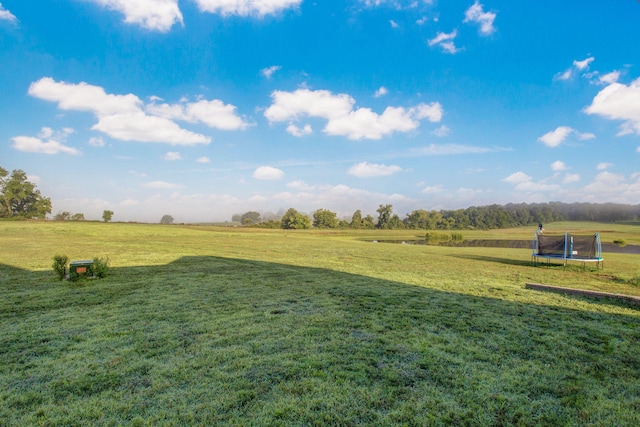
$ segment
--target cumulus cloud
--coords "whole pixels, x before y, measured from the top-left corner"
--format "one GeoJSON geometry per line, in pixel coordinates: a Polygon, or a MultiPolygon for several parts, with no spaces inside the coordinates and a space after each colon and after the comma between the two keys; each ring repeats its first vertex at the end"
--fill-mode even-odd
{"type": "Polygon", "coordinates": [[[362,162],[352,166],[348,169],[347,173],[354,176],[364,178],[384,176],[388,176],[403,170],[399,166],[393,165],[388,166],[383,164],[374,164],[366,162],[362,162]]]}
{"type": "Polygon", "coordinates": [[[563,183],[566,184],[567,184],[580,181],[581,180],[581,176],[578,174],[566,174],[564,180],[563,178],[563,183]]]}
{"type": "Polygon", "coordinates": [[[99,137],[91,137],[88,142],[89,145],[95,147],[103,147],[105,146],[105,142],[103,138],[99,137]]]}
{"type": "Polygon", "coordinates": [[[268,79],[270,79],[274,73],[281,69],[281,66],[279,66],[273,65],[275,66],[268,67],[261,70],[261,74],[268,79]]]}
{"type": "Polygon", "coordinates": [[[8,10],[3,7],[1,3],[0,4],[0,20],[5,20],[13,23],[17,23],[17,19],[15,15],[14,15],[8,10]]]}
{"type": "Polygon", "coordinates": [[[605,170],[614,165],[611,163],[602,162],[597,165],[597,170],[605,170]]]}
{"type": "Polygon", "coordinates": [[[389,21],[391,28],[399,28],[399,24],[397,22],[393,20],[389,20],[389,21]]]}
{"type": "Polygon", "coordinates": [[[548,146],[553,148],[559,146],[570,135],[574,134],[581,140],[585,140],[592,139],[596,137],[593,133],[583,133],[576,130],[570,127],[566,126],[559,126],[554,130],[547,133],[538,138],[538,140],[548,146]]]}
{"type": "Polygon", "coordinates": [[[250,16],[263,17],[267,15],[275,14],[283,10],[296,7],[301,4],[302,0],[194,0],[200,10],[204,12],[216,13],[225,16],[229,15],[250,16]]]}
{"type": "Polygon", "coordinates": [[[157,116],[171,120],[180,120],[192,123],[202,123],[212,128],[224,130],[245,130],[250,124],[237,115],[235,106],[227,104],[218,99],[210,100],[199,100],[195,102],[187,102],[183,99],[179,104],[158,104],[152,103],[146,107],[146,112],[150,113],[157,116]]]}
{"type": "Polygon", "coordinates": [[[477,1],[465,11],[465,18],[463,22],[467,23],[468,22],[475,23],[480,25],[480,33],[483,35],[489,35],[495,32],[494,21],[496,17],[496,14],[492,12],[485,12],[482,5],[477,1]]]}
{"type": "Polygon", "coordinates": [[[168,32],[175,23],[183,24],[183,17],[178,5],[178,0],[87,0],[99,5],[121,13],[125,16],[124,21],[129,24],[135,24],[147,29],[163,32],[168,32]]]}
{"type": "Polygon", "coordinates": [[[286,131],[292,135],[298,137],[302,137],[302,136],[311,134],[313,131],[311,125],[307,124],[306,124],[301,128],[291,123],[287,126],[286,131]]]}
{"type": "Polygon", "coordinates": [[[450,33],[437,32],[437,36],[427,41],[427,44],[431,47],[435,46],[439,46],[443,51],[447,53],[454,54],[460,51],[455,45],[453,41],[457,35],[457,30],[454,30],[450,33]]]}
{"type": "Polygon", "coordinates": [[[419,125],[419,121],[425,118],[432,122],[437,122],[441,120],[443,112],[442,106],[437,102],[427,104],[423,103],[411,108],[395,107],[387,107],[380,115],[367,108],[359,108],[354,111],[355,100],[347,94],[337,94],[324,90],[317,90],[313,91],[305,88],[292,92],[276,91],[272,92],[272,105],[266,109],[264,115],[271,123],[285,121],[294,122],[304,117],[314,117],[326,119],[327,123],[323,130],[327,135],[344,136],[355,140],[364,139],[379,139],[394,132],[408,132],[416,129],[419,125]]]}
{"type": "Polygon", "coordinates": [[[563,162],[558,160],[558,161],[553,162],[551,165],[551,169],[556,172],[558,172],[563,171],[568,169],[567,165],[563,162]]]}
{"type": "Polygon", "coordinates": [[[514,173],[503,179],[504,182],[507,182],[513,184],[520,184],[526,182],[532,181],[532,177],[528,175],[523,172],[519,171],[519,172],[514,173]]]}
{"type": "Polygon", "coordinates": [[[209,163],[211,161],[208,157],[204,156],[197,158],[196,161],[196,162],[201,163],[209,163]]]}
{"type": "Polygon", "coordinates": [[[618,82],[619,79],[621,74],[619,71],[614,71],[603,75],[599,77],[599,82],[605,84],[610,84],[618,82]]]}
{"type": "Polygon", "coordinates": [[[382,86],[375,92],[374,97],[377,98],[378,98],[387,94],[388,93],[388,89],[386,87],[382,86]]]}
{"type": "Polygon", "coordinates": [[[268,166],[262,166],[257,168],[254,172],[252,176],[256,179],[263,180],[279,180],[285,175],[283,171],[277,168],[272,167],[268,166]]]}
{"type": "Polygon", "coordinates": [[[168,152],[163,156],[164,160],[170,161],[174,161],[181,160],[182,158],[180,153],[178,152],[168,152]]]}
{"type": "Polygon", "coordinates": [[[519,172],[514,173],[503,179],[503,181],[514,185],[514,189],[517,191],[528,192],[543,192],[557,190],[560,188],[558,185],[552,184],[547,184],[543,182],[534,182],[532,177],[523,172],[519,171],[519,172]]]}
{"type": "Polygon", "coordinates": [[[43,127],[37,137],[21,136],[12,137],[13,144],[13,148],[19,151],[35,153],[50,154],[50,155],[62,153],[77,155],[82,153],[75,148],[65,145],[68,136],[75,132],[70,128],[64,128],[60,131],[56,131],[49,127],[43,127]]]}
{"type": "Polygon", "coordinates": [[[236,114],[236,107],[217,100],[201,100],[191,103],[184,100],[177,104],[156,104],[157,97],[146,107],[141,99],[132,94],[122,95],[109,94],[101,87],[88,84],[84,82],[77,84],[56,81],[49,77],[44,77],[30,85],[28,93],[32,96],[56,103],[61,110],[84,111],[92,113],[98,121],[91,129],[100,131],[116,139],[127,141],[154,142],[168,143],[174,145],[208,144],[211,140],[208,136],[185,130],[172,120],[180,120],[192,123],[201,123],[213,128],[224,130],[242,130],[250,125],[236,114]]]}
{"type": "Polygon", "coordinates": [[[640,135],[640,78],[627,85],[616,82],[610,84],[601,90],[594,98],[591,104],[584,110],[587,114],[600,116],[611,120],[622,121],[618,136],[635,133],[640,135]]]}

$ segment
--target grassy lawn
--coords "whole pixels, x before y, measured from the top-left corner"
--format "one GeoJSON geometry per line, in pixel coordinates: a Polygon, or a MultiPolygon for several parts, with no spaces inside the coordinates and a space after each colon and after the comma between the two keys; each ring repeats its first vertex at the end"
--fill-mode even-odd
{"type": "MultiPolygon", "coordinates": [[[[529,250],[444,247],[373,243],[369,240],[419,238],[422,231],[361,232],[257,230],[253,229],[125,224],[0,222],[0,426],[46,425],[251,425],[255,426],[302,425],[447,425],[640,426],[640,308],[617,303],[525,290],[525,281],[635,295],[640,295],[640,259],[639,255],[605,254],[605,270],[579,266],[532,267],[529,250]],[[57,281],[51,267],[55,253],[78,259],[109,256],[112,265],[106,279],[75,282],[57,281]]],[[[545,223],[546,230],[601,232],[603,242],[621,238],[632,244],[640,244],[640,224],[545,223]]],[[[534,229],[463,232],[465,238],[530,239],[534,229]]]]}

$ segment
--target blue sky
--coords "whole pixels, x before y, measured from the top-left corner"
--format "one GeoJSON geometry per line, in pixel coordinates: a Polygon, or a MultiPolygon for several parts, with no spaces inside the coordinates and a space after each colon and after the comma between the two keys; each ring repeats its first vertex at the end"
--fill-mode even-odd
{"type": "Polygon", "coordinates": [[[178,222],[224,221],[249,210],[274,213],[292,207],[307,214],[327,208],[349,219],[356,209],[375,217],[378,205],[390,203],[401,217],[415,209],[455,209],[478,205],[550,201],[640,204],[640,3],[633,0],[539,1],[335,0],[1,0],[0,15],[0,167],[24,170],[53,203],[53,212],[84,213],[87,219],[100,219],[104,209],[115,211],[114,220],[158,222],[167,213],[178,222]]]}

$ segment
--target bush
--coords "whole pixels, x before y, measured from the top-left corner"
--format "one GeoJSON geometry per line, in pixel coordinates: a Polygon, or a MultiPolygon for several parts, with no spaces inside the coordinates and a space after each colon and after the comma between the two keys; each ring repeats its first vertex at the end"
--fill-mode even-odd
{"type": "Polygon", "coordinates": [[[617,245],[618,246],[622,247],[626,246],[626,241],[623,239],[615,239],[614,241],[613,239],[613,244],[617,245]]]}
{"type": "Polygon", "coordinates": [[[425,238],[425,242],[429,244],[439,244],[453,242],[462,242],[464,239],[462,233],[454,232],[450,233],[450,234],[438,232],[431,231],[426,233],[425,238]]]}
{"type": "Polygon", "coordinates": [[[93,264],[92,269],[94,276],[98,278],[102,278],[106,277],[108,272],[109,266],[109,257],[101,258],[97,258],[97,257],[93,259],[93,264]]]}
{"type": "Polygon", "coordinates": [[[59,280],[63,280],[66,275],[66,266],[69,260],[69,258],[65,255],[55,255],[53,258],[54,261],[52,267],[57,276],[59,280]]]}

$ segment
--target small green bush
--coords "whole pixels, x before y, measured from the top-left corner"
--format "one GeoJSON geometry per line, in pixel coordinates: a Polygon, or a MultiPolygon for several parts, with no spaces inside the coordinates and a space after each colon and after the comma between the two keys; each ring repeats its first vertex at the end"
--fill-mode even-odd
{"type": "Polygon", "coordinates": [[[451,240],[454,242],[460,242],[464,241],[464,237],[462,233],[454,232],[452,232],[451,235],[451,240]]]}
{"type": "Polygon", "coordinates": [[[627,243],[626,242],[624,239],[615,239],[614,241],[613,239],[613,244],[617,245],[618,246],[622,247],[626,246],[627,243]]]}
{"type": "Polygon", "coordinates": [[[95,277],[99,278],[103,278],[107,276],[109,267],[109,257],[101,258],[97,257],[93,259],[93,263],[92,270],[95,277]]]}
{"type": "Polygon", "coordinates": [[[65,255],[55,255],[53,258],[53,263],[52,267],[57,276],[59,280],[63,280],[66,275],[66,266],[69,260],[69,258],[65,255]]]}

